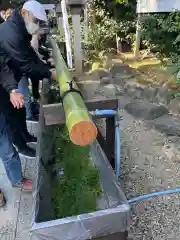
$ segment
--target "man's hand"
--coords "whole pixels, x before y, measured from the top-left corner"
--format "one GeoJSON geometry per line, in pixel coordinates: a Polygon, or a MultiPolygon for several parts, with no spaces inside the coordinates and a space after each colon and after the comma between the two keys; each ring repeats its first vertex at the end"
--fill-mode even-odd
{"type": "Polygon", "coordinates": [[[15,108],[19,109],[23,107],[24,105],[24,97],[21,93],[17,92],[12,92],[10,95],[10,100],[14,107],[15,108]]]}
{"type": "Polygon", "coordinates": [[[46,61],[51,64],[52,68],[53,67],[55,66],[55,62],[54,62],[53,58],[50,58],[46,61]]]}
{"type": "Polygon", "coordinates": [[[56,70],[53,70],[51,75],[51,79],[54,81],[58,81],[57,80],[56,70]]]}

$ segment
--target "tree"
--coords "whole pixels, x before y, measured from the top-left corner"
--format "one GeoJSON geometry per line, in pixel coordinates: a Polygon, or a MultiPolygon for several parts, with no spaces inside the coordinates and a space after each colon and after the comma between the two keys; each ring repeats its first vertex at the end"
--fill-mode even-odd
{"type": "Polygon", "coordinates": [[[174,12],[170,13],[166,13],[150,14],[143,20],[141,24],[142,26],[142,37],[147,46],[151,49],[152,52],[157,54],[157,56],[161,59],[164,64],[168,64],[171,62],[173,66],[174,72],[176,72],[180,62],[180,31],[179,33],[180,25],[180,12],[174,12]]]}

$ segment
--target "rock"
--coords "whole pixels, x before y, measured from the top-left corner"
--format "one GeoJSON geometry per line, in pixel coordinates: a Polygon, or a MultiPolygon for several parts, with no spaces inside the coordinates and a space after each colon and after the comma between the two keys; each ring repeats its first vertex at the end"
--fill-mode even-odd
{"type": "Polygon", "coordinates": [[[105,96],[109,97],[112,96],[116,96],[117,92],[116,86],[113,84],[109,84],[105,86],[104,87],[104,92],[105,96]]]}
{"type": "Polygon", "coordinates": [[[123,96],[124,94],[124,89],[117,85],[115,85],[116,87],[116,96],[123,96]]]}
{"type": "Polygon", "coordinates": [[[171,136],[169,137],[168,138],[168,143],[176,143],[180,141],[180,137],[176,136],[171,136]]]}
{"type": "Polygon", "coordinates": [[[97,90],[100,85],[100,81],[94,81],[91,80],[87,81],[82,81],[77,83],[78,86],[80,90],[85,97],[91,97],[93,93],[97,90]]]}
{"type": "Polygon", "coordinates": [[[165,85],[166,86],[163,86],[159,88],[158,89],[157,94],[155,99],[157,103],[162,103],[160,104],[168,105],[173,98],[174,98],[173,93],[171,89],[167,89],[169,88],[165,85]]]}
{"type": "Polygon", "coordinates": [[[109,77],[104,77],[100,79],[101,84],[104,85],[108,84],[113,83],[113,79],[109,77]]]}
{"type": "Polygon", "coordinates": [[[124,87],[126,91],[129,96],[134,98],[137,99],[141,99],[143,97],[144,91],[144,90],[146,86],[135,82],[127,82],[124,86],[124,87]]]}
{"type": "Polygon", "coordinates": [[[180,136],[180,118],[178,117],[173,117],[170,115],[167,115],[160,117],[151,121],[148,122],[153,125],[155,128],[161,132],[163,132],[167,134],[167,135],[180,136]]]}
{"type": "Polygon", "coordinates": [[[125,108],[126,105],[132,102],[131,98],[127,96],[121,96],[117,99],[119,99],[119,108],[121,109],[125,108]]]}
{"type": "Polygon", "coordinates": [[[118,74],[112,79],[114,79],[114,83],[117,84],[124,86],[127,82],[127,81],[130,82],[135,82],[136,80],[132,74],[118,74]]]}
{"type": "Polygon", "coordinates": [[[84,71],[87,72],[91,70],[92,68],[92,63],[90,62],[85,62],[83,66],[84,71]]]}
{"type": "Polygon", "coordinates": [[[113,65],[111,70],[113,71],[120,72],[122,72],[120,71],[124,68],[129,68],[129,65],[124,63],[122,61],[120,62],[115,62],[113,65]]]}
{"type": "Polygon", "coordinates": [[[95,78],[95,79],[99,78],[100,79],[105,77],[112,78],[112,75],[110,71],[105,69],[98,69],[91,71],[89,74],[90,77],[91,75],[91,78],[95,78]]]}
{"type": "Polygon", "coordinates": [[[151,120],[159,117],[168,113],[168,109],[163,106],[159,106],[145,101],[135,101],[130,103],[125,106],[125,110],[129,113],[135,117],[140,118],[142,118],[146,120],[151,120]]]}
{"type": "Polygon", "coordinates": [[[150,102],[154,102],[156,94],[157,94],[157,88],[149,86],[145,88],[144,89],[144,93],[143,94],[145,99],[149,100],[150,102]]]}
{"type": "Polygon", "coordinates": [[[115,74],[117,75],[113,77],[118,80],[119,79],[125,80],[129,80],[129,79],[133,78],[133,80],[135,80],[134,75],[129,73],[117,73],[119,74],[115,74]]]}
{"type": "Polygon", "coordinates": [[[170,111],[174,114],[178,114],[179,116],[180,112],[180,97],[179,97],[172,99],[170,102],[168,108],[169,106],[170,111]]]}
{"type": "Polygon", "coordinates": [[[81,75],[77,75],[77,72],[75,75],[76,80],[77,78],[76,82],[80,83],[81,82],[87,82],[85,81],[91,82],[89,81],[93,82],[96,81],[100,81],[100,78],[90,73],[86,73],[81,75]]]}
{"type": "Polygon", "coordinates": [[[128,64],[120,63],[114,63],[114,64],[111,69],[111,74],[112,72],[113,77],[116,76],[116,75],[122,73],[120,74],[126,73],[131,71],[131,69],[128,64]]]}

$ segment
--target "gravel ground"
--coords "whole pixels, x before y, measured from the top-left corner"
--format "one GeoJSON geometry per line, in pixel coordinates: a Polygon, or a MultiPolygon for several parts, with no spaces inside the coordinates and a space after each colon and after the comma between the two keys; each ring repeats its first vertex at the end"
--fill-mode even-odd
{"type": "MultiPolygon", "coordinates": [[[[180,166],[178,160],[173,157],[169,152],[174,151],[176,147],[180,144],[180,139],[176,137],[167,139],[164,135],[148,127],[143,121],[135,120],[133,117],[122,110],[120,114],[124,117],[121,122],[122,152],[122,159],[121,182],[124,188],[124,191],[128,199],[137,196],[151,192],[180,187],[180,166]],[[175,145],[171,146],[171,142],[175,143],[175,145]]],[[[180,194],[174,194],[172,195],[164,196],[152,198],[139,203],[132,206],[132,221],[130,231],[133,240],[180,240],[180,214],[179,212],[180,202],[179,198],[180,194]]]]}
{"type": "MultiPolygon", "coordinates": [[[[121,180],[121,184],[128,199],[144,194],[171,189],[180,188],[180,138],[174,136],[167,138],[164,135],[149,127],[143,121],[134,119],[133,117],[123,110],[119,111],[123,119],[121,122],[121,180]]],[[[130,232],[130,239],[137,240],[180,240],[180,215],[179,211],[180,203],[180,194],[171,194],[173,195],[161,196],[142,201],[136,204],[132,205],[132,219],[129,234],[130,232]]],[[[101,85],[94,95],[104,95],[104,89],[101,85]]],[[[104,134],[104,121],[97,121],[98,125],[104,134]]],[[[110,88],[106,94],[110,96],[117,95],[110,88]]],[[[126,103],[126,99],[122,102],[120,99],[120,106],[123,107],[126,103]]],[[[88,88],[87,92],[92,93],[88,88]]]]}

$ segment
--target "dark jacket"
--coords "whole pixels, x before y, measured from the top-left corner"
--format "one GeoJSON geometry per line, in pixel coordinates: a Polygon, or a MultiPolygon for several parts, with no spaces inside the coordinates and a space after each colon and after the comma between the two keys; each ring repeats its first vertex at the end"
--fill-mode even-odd
{"type": "Polygon", "coordinates": [[[0,15],[0,24],[4,22],[4,20],[0,15]]]}
{"type": "MultiPolygon", "coordinates": [[[[17,84],[15,80],[14,81],[14,76],[12,72],[8,67],[7,65],[8,59],[6,55],[3,51],[1,51],[0,58],[0,94],[2,97],[2,90],[1,92],[2,88],[1,90],[2,86],[7,92],[11,92],[10,91],[17,88],[17,84]]],[[[0,15],[0,24],[6,21],[4,21],[4,20],[0,15]]]]}
{"type": "Polygon", "coordinates": [[[37,81],[44,78],[50,78],[51,74],[48,66],[41,61],[34,50],[31,46],[31,37],[28,33],[26,29],[24,21],[18,10],[15,10],[12,15],[8,20],[0,25],[0,39],[0,56],[6,56],[6,60],[9,67],[15,75],[14,83],[6,83],[9,89],[14,88],[9,85],[16,85],[21,79],[22,75],[26,75],[28,77],[37,79],[37,81]]]}

